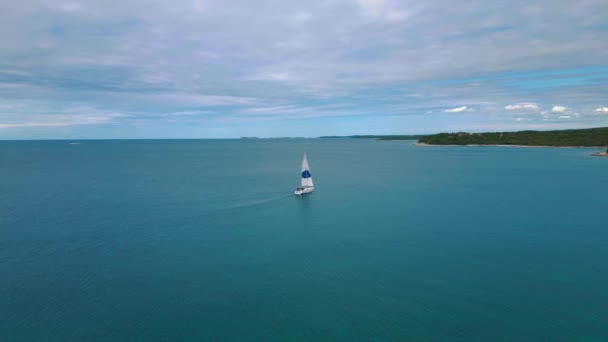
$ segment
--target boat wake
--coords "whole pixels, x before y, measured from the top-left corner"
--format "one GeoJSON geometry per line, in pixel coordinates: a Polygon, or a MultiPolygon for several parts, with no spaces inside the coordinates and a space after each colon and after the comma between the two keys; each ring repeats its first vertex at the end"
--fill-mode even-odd
{"type": "Polygon", "coordinates": [[[229,210],[240,209],[244,208],[251,207],[267,203],[277,201],[288,198],[294,196],[290,193],[285,193],[281,192],[280,194],[276,194],[270,197],[257,198],[240,201],[238,203],[230,204],[226,205],[221,208],[218,208],[218,210],[229,210]]]}

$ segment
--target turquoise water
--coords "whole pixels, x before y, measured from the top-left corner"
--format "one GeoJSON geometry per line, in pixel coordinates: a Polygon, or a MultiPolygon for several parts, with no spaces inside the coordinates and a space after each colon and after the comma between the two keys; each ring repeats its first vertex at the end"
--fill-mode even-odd
{"type": "Polygon", "coordinates": [[[411,143],[339,139],[282,139],[270,140],[87,141],[77,146],[64,141],[0,142],[0,341],[177,340],[401,340],[608,341],[608,159],[589,156],[591,149],[504,148],[498,147],[415,147],[411,143]],[[299,180],[301,157],[306,150],[317,191],[302,198],[291,195],[299,180]]]}

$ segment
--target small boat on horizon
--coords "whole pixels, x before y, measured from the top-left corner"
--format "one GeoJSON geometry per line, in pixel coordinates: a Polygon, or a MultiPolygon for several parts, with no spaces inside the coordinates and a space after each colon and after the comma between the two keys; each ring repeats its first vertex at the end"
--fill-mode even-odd
{"type": "Polygon", "coordinates": [[[297,187],[294,193],[297,195],[301,195],[315,191],[314,190],[314,186],[312,178],[308,164],[306,153],[305,152],[302,163],[301,180],[301,186],[297,187]]]}

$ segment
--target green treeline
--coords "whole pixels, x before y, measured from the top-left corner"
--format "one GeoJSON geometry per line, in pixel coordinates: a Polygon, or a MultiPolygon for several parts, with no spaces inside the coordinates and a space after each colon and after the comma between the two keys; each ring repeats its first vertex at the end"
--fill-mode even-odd
{"type": "Polygon", "coordinates": [[[463,132],[453,133],[443,133],[425,136],[420,139],[419,143],[435,145],[515,145],[538,146],[608,146],[608,127],[603,128],[581,129],[546,131],[530,131],[508,132],[484,133],[467,133],[463,132]]]}

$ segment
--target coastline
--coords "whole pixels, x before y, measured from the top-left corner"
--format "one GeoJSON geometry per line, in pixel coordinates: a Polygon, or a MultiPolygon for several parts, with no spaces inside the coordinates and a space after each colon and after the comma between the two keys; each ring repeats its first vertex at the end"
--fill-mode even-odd
{"type": "MultiPolygon", "coordinates": [[[[526,148],[606,148],[603,146],[556,146],[534,145],[516,145],[494,144],[444,144],[436,144],[418,143],[418,142],[413,145],[418,146],[450,146],[479,147],[484,146],[503,147],[526,148]]],[[[605,156],[607,152],[598,152],[593,155],[600,155],[605,156]]]]}

